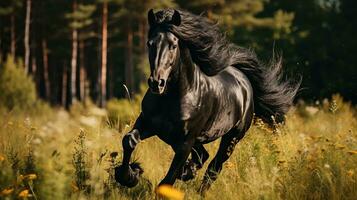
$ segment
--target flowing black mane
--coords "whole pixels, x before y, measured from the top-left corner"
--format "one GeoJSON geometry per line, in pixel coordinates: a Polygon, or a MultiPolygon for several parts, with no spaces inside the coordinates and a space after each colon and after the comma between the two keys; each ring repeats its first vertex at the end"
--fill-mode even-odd
{"type": "Polygon", "coordinates": [[[180,26],[175,26],[170,23],[174,10],[172,9],[164,9],[156,13],[156,18],[159,28],[165,29],[173,33],[189,48],[193,61],[200,67],[202,71],[208,75],[214,75],[226,67],[247,62],[253,62],[256,60],[256,56],[251,52],[245,49],[241,48],[227,40],[225,35],[221,32],[217,24],[202,16],[193,14],[182,10],[178,10],[181,17],[181,22],[180,26]]]}
{"type": "Polygon", "coordinates": [[[156,27],[150,27],[149,35],[158,28],[169,31],[176,35],[180,40],[190,51],[192,59],[206,75],[212,76],[229,66],[234,66],[245,74],[250,81],[254,91],[255,101],[255,112],[257,116],[270,123],[272,115],[279,122],[283,120],[283,116],[288,110],[291,105],[300,85],[300,82],[295,83],[287,82],[282,80],[281,66],[281,58],[273,58],[269,66],[266,66],[259,60],[254,52],[248,49],[240,47],[228,41],[226,37],[220,30],[217,24],[200,15],[195,15],[189,12],[182,10],[176,10],[180,13],[181,19],[180,26],[176,26],[170,23],[175,9],[164,9],[155,13],[156,21],[156,27]]]}

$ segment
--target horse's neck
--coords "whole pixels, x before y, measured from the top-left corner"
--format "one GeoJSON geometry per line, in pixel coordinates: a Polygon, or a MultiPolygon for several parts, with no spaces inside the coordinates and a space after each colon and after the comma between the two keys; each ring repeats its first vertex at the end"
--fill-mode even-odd
{"type": "Polygon", "coordinates": [[[194,87],[197,87],[197,83],[200,71],[197,68],[197,67],[192,60],[189,50],[190,49],[185,48],[184,49],[180,49],[180,56],[179,69],[180,67],[179,76],[179,80],[180,88],[183,90],[190,90],[194,87]]]}

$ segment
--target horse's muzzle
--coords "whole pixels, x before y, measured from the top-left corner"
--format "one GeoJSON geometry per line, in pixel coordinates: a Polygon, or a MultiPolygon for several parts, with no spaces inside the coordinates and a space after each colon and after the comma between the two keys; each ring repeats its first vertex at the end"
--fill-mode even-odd
{"type": "Polygon", "coordinates": [[[148,84],[150,89],[152,93],[157,94],[163,94],[165,89],[166,83],[167,82],[163,79],[155,80],[151,75],[148,80],[148,84]]]}

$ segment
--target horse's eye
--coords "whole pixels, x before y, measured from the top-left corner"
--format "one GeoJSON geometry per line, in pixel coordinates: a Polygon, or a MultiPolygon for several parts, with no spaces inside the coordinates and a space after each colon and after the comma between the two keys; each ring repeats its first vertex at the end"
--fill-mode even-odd
{"type": "Polygon", "coordinates": [[[172,49],[176,49],[177,47],[177,45],[172,45],[172,49]]]}

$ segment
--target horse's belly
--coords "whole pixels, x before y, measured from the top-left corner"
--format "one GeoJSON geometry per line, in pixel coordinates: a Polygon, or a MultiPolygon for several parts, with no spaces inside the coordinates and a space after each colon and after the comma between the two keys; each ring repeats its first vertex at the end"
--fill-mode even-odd
{"type": "Polygon", "coordinates": [[[221,129],[219,130],[214,130],[206,132],[203,132],[197,139],[198,143],[208,143],[213,141],[221,137],[229,131],[231,129],[221,129]]]}
{"type": "Polygon", "coordinates": [[[207,143],[215,140],[227,133],[230,130],[237,124],[237,118],[230,116],[227,113],[227,116],[221,116],[210,125],[208,125],[209,128],[202,131],[202,132],[198,138],[196,139],[201,143],[207,143]]]}

